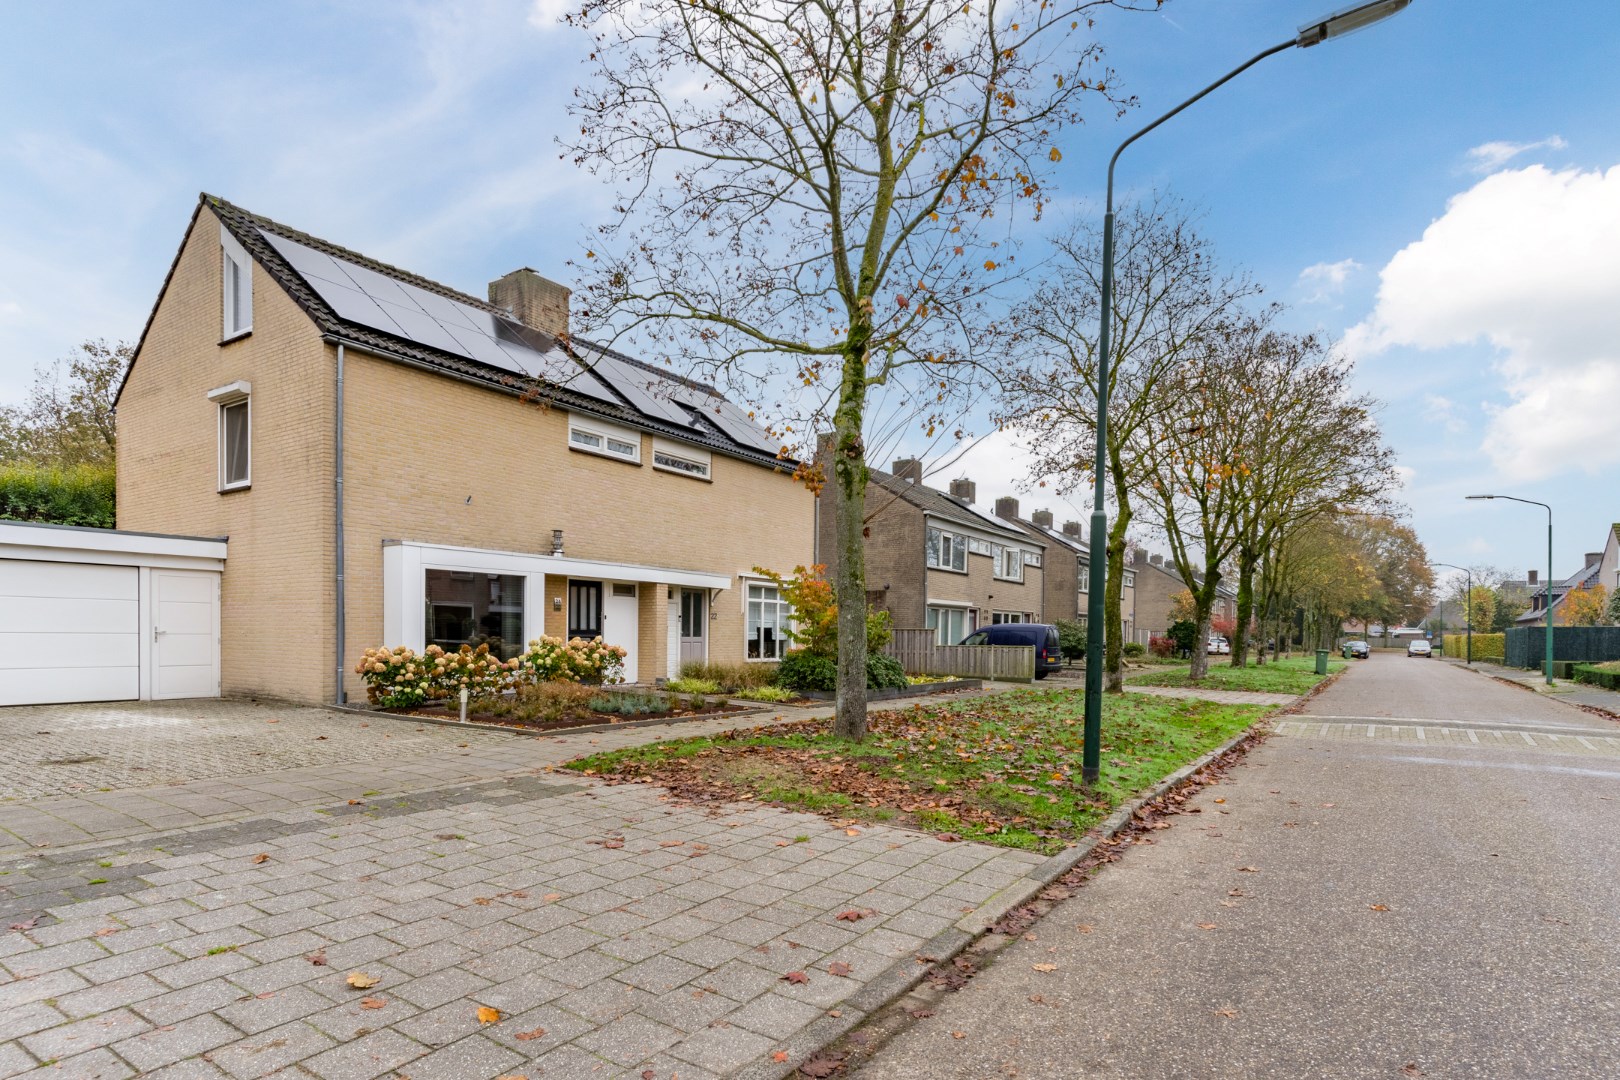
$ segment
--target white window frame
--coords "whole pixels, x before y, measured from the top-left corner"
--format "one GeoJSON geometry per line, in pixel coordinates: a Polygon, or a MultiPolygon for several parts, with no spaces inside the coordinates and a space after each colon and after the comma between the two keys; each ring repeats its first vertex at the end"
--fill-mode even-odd
{"type": "Polygon", "coordinates": [[[218,491],[222,493],[252,487],[252,426],[251,383],[240,380],[207,392],[209,400],[215,403],[217,408],[216,434],[217,446],[218,491]],[[239,405],[246,409],[247,427],[246,449],[247,457],[244,479],[236,481],[228,480],[226,457],[227,450],[226,421],[226,410],[239,405]]]}
{"type": "Polygon", "coordinates": [[[221,223],[220,234],[222,254],[222,343],[248,335],[252,330],[252,260],[240,242],[221,223]],[[233,284],[241,286],[233,289],[233,284]]]}
{"type": "Polygon", "coordinates": [[[1024,558],[1024,562],[1025,566],[1036,568],[1041,568],[1043,558],[1041,552],[1031,551],[1025,551],[1024,558]]]}
{"type": "Polygon", "coordinates": [[[652,464],[655,469],[698,480],[712,482],[712,455],[707,451],[655,437],[653,441],[653,457],[652,464]]]}
{"type": "Polygon", "coordinates": [[[777,663],[785,656],[791,642],[789,636],[792,626],[792,607],[782,596],[780,588],[769,580],[744,578],[742,583],[743,619],[743,650],[745,663],[777,663]],[[751,643],[749,627],[749,610],[751,603],[757,603],[775,605],[777,618],[776,627],[778,631],[776,645],[780,655],[774,656],[749,656],[749,648],[751,643]],[[756,588],[775,594],[773,600],[762,597],[756,599],[752,594],[756,588]]]}
{"type": "Polygon", "coordinates": [[[1125,570],[1122,576],[1122,588],[1135,588],[1135,571],[1125,570]]]}
{"type": "Polygon", "coordinates": [[[993,550],[994,546],[991,542],[977,538],[969,537],[968,542],[970,554],[989,556],[993,555],[993,550]]]}
{"type": "Polygon", "coordinates": [[[967,555],[969,548],[969,538],[960,534],[949,532],[936,526],[928,525],[925,531],[925,562],[928,568],[963,574],[967,573],[967,555]],[[927,543],[929,533],[938,537],[938,545],[932,546],[927,543]]]}
{"type": "Polygon", "coordinates": [[[926,606],[926,627],[935,631],[936,644],[949,645],[956,644],[979,628],[976,609],[971,606],[945,602],[929,602],[926,606]],[[944,632],[948,629],[950,621],[960,618],[959,632],[953,634],[944,632]]]}
{"type": "Polygon", "coordinates": [[[567,445],[570,450],[639,465],[641,461],[641,435],[633,429],[575,414],[568,414],[567,445]],[[615,441],[626,448],[622,450],[611,447],[615,441]],[[588,443],[594,439],[594,446],[588,443]]]}
{"type": "Polygon", "coordinates": [[[995,545],[993,553],[993,575],[996,579],[1018,582],[1024,581],[1024,549],[1010,546],[995,545]],[[1017,564],[1016,573],[1009,572],[1011,565],[1015,560],[1017,564]]]}

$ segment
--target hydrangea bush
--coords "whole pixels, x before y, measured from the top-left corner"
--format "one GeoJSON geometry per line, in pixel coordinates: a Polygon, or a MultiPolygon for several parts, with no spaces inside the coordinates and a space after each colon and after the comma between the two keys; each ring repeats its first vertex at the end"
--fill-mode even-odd
{"type": "Polygon", "coordinates": [[[368,649],[354,669],[365,682],[370,703],[382,708],[403,708],[457,696],[464,686],[472,697],[490,697],[504,691],[547,682],[568,682],[601,685],[621,683],[626,650],[595,640],[544,638],[532,640],[524,653],[506,662],[489,652],[488,645],[464,645],[452,653],[432,644],[420,654],[406,647],[368,649]]]}

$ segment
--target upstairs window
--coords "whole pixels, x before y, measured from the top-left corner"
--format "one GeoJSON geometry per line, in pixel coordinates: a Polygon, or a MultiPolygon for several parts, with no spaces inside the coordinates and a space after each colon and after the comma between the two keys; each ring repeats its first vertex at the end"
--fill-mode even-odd
{"type": "Polygon", "coordinates": [[[994,577],[1001,579],[1015,581],[1023,581],[1023,550],[1011,547],[1002,547],[998,545],[994,553],[994,577]]]}
{"type": "Polygon", "coordinates": [[[568,441],[570,448],[622,460],[639,463],[641,450],[639,437],[633,430],[588,418],[575,416],[570,418],[568,441]]]}
{"type": "Polygon", "coordinates": [[[655,469],[679,473],[696,479],[711,480],[712,457],[709,452],[700,448],[655,437],[653,441],[653,465],[655,469]]]}
{"type": "Polygon", "coordinates": [[[930,527],[926,531],[926,561],[928,567],[962,572],[966,572],[966,560],[968,545],[967,538],[930,527]]]}
{"type": "Polygon", "coordinates": [[[218,490],[224,492],[248,487],[251,483],[251,421],[250,384],[239,381],[209,392],[208,398],[218,407],[218,490]]]}
{"type": "Polygon", "coordinates": [[[245,248],[221,225],[222,267],[222,339],[228,340],[248,334],[252,326],[252,264],[245,248]]]}

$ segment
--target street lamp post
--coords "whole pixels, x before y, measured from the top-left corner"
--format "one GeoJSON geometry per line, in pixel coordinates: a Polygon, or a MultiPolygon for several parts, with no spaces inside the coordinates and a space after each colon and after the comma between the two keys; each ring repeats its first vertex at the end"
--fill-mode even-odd
{"type": "Polygon", "coordinates": [[[1472,625],[1472,578],[1471,569],[1441,562],[1431,562],[1430,566],[1440,566],[1463,571],[1467,576],[1466,613],[1466,624],[1465,628],[1466,640],[1466,661],[1467,665],[1472,665],[1472,647],[1471,643],[1472,625]]]}
{"type": "Polygon", "coordinates": [[[1487,494],[1466,496],[1467,500],[1482,500],[1501,499],[1539,506],[1548,512],[1548,553],[1544,639],[1545,637],[1544,675],[1547,686],[1554,685],[1553,667],[1554,657],[1553,632],[1553,512],[1549,504],[1511,496],[1487,494]]]}
{"type": "Polygon", "coordinates": [[[1103,242],[1100,324],[1098,348],[1096,444],[1093,510],[1090,521],[1088,622],[1087,629],[1084,741],[1082,779],[1087,786],[1096,784],[1100,770],[1102,667],[1105,643],[1104,596],[1107,554],[1105,485],[1109,353],[1112,310],[1115,212],[1113,206],[1115,168],[1123,151],[1134,142],[1266,58],[1292,48],[1308,48],[1355,31],[1402,11],[1412,0],[1371,0],[1338,12],[1301,28],[1295,37],[1264,50],[1124,140],[1115,151],[1108,165],[1103,242]]]}

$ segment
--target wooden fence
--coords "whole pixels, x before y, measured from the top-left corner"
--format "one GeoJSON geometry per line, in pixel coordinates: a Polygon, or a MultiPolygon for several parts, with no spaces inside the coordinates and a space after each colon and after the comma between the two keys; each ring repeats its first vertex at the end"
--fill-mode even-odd
{"type": "Polygon", "coordinates": [[[973,646],[937,644],[934,629],[895,629],[885,652],[900,662],[907,674],[923,674],[1012,681],[1033,681],[1035,674],[1035,649],[1031,646],[973,646]]]}

